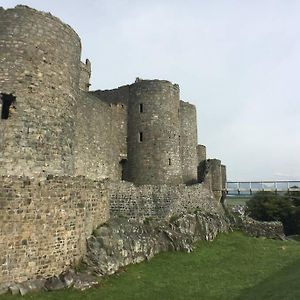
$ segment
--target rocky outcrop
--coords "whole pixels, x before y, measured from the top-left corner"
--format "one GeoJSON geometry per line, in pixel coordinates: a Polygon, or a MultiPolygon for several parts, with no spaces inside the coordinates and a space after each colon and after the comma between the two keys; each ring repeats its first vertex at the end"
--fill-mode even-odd
{"type": "Polygon", "coordinates": [[[118,269],[127,265],[137,263],[152,258],[156,253],[167,251],[183,251],[188,252],[192,251],[194,242],[200,240],[211,240],[215,238],[218,233],[230,231],[230,227],[226,218],[217,214],[205,214],[199,212],[177,217],[173,217],[170,223],[166,222],[150,221],[140,222],[119,218],[112,219],[105,225],[100,226],[87,241],[87,254],[83,261],[89,270],[101,276],[115,273],[118,269]]]}
{"type": "Polygon", "coordinates": [[[280,239],[284,240],[285,238],[284,230],[283,225],[282,223],[278,221],[268,222],[264,222],[255,220],[249,217],[245,217],[232,225],[234,230],[238,230],[243,232],[250,236],[257,237],[264,237],[272,239],[280,239]]]}
{"type": "Polygon", "coordinates": [[[60,290],[66,288],[71,288],[83,291],[94,286],[98,285],[98,281],[97,277],[90,274],[88,272],[86,273],[75,272],[74,270],[70,270],[63,273],[58,276],[54,276],[47,279],[37,279],[25,281],[21,283],[9,284],[4,284],[0,285],[0,295],[10,292],[12,295],[16,295],[21,294],[22,296],[32,292],[51,291],[60,290]]]}
{"type": "Polygon", "coordinates": [[[71,287],[82,290],[86,289],[98,284],[97,277],[90,275],[93,274],[99,276],[110,275],[116,272],[122,267],[151,259],[157,253],[168,251],[179,251],[192,252],[195,241],[204,240],[213,240],[219,233],[235,230],[242,231],[251,236],[257,237],[262,236],[269,238],[284,239],[283,227],[280,222],[262,222],[256,221],[242,214],[229,212],[217,213],[210,213],[199,211],[196,212],[177,216],[173,215],[169,221],[145,219],[143,222],[120,217],[111,219],[106,223],[98,227],[87,240],[87,252],[80,264],[81,273],[70,270],[59,275],[51,277],[47,279],[33,280],[9,285],[0,285],[0,294],[10,291],[13,294],[20,294],[24,295],[30,291],[49,291],[71,287]]]}
{"type": "Polygon", "coordinates": [[[250,236],[257,237],[264,237],[272,239],[280,239],[284,240],[286,237],[284,232],[284,228],[282,223],[278,221],[259,221],[251,218],[247,215],[245,210],[245,206],[241,205],[237,205],[232,207],[225,207],[226,214],[230,220],[231,225],[233,230],[241,231],[245,233],[250,236]]]}
{"type": "Polygon", "coordinates": [[[83,260],[88,270],[100,276],[113,274],[121,268],[127,265],[138,263],[151,258],[156,254],[160,252],[171,251],[179,251],[192,252],[195,241],[204,240],[212,240],[221,232],[226,232],[234,230],[242,231],[251,236],[258,237],[262,236],[267,238],[284,239],[283,225],[279,222],[260,222],[245,216],[218,214],[195,212],[196,213],[182,215],[177,217],[173,216],[169,222],[161,221],[147,221],[141,222],[120,218],[111,219],[108,223],[99,227],[87,241],[87,254],[83,260]]]}

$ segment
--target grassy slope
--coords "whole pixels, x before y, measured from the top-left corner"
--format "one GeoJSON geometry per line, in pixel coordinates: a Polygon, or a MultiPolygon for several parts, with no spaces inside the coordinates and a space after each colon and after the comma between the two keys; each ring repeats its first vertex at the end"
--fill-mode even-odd
{"type": "MultiPolygon", "coordinates": [[[[180,253],[164,253],[157,256],[149,262],[128,267],[127,271],[101,281],[101,286],[97,289],[93,289],[83,292],[65,291],[26,296],[21,299],[103,299],[107,300],[114,299],[130,300],[139,299],[223,299],[300,299],[300,243],[293,241],[286,242],[246,237],[239,233],[234,233],[227,235],[223,234],[212,242],[200,242],[196,250],[192,254],[180,253]]],[[[0,296],[0,300],[5,299],[20,299],[20,297],[0,296]]]]}

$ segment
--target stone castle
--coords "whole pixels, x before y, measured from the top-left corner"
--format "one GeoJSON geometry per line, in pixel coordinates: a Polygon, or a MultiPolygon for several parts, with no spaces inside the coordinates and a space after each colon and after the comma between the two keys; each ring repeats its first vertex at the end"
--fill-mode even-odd
{"type": "Polygon", "coordinates": [[[0,149],[0,282],[19,281],[57,274],[79,259],[85,253],[85,240],[95,227],[105,222],[113,215],[121,215],[131,219],[158,218],[167,218],[174,214],[197,208],[206,211],[217,211],[226,179],[225,168],[218,159],[206,160],[205,146],[197,144],[196,110],[194,105],[180,100],[179,85],[163,80],[144,80],[137,78],[134,83],[111,90],[89,91],[91,71],[91,62],[81,63],[81,41],[74,30],[49,13],[40,12],[25,6],[18,6],[13,9],[0,9],[0,90],[1,94],[0,149]]]}

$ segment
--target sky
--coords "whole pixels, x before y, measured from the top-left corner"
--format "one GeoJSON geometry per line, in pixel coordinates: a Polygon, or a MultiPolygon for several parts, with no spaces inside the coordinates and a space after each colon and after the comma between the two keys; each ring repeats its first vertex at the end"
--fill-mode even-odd
{"type": "Polygon", "coordinates": [[[91,90],[110,89],[134,82],[136,77],[147,79],[164,79],[180,84],[181,99],[196,105],[198,122],[198,143],[206,145],[208,158],[219,158],[227,167],[228,180],[300,180],[300,39],[300,1],[296,0],[146,0],[53,0],[49,1],[33,0],[0,0],[0,6],[11,8],[18,4],[22,4],[51,13],[75,29],[82,41],[82,60],[89,59],[92,64],[91,90]]]}

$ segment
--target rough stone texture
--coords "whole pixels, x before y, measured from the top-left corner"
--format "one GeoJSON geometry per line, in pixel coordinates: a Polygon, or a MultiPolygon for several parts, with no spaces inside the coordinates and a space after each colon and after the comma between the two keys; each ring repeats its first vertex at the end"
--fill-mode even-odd
{"type": "Polygon", "coordinates": [[[206,159],[206,146],[202,145],[197,145],[197,153],[198,165],[203,161],[207,160],[206,159]]]}
{"type": "Polygon", "coordinates": [[[145,80],[137,79],[135,83],[112,90],[89,92],[89,81],[91,74],[91,63],[87,59],[85,63],[80,62],[81,46],[80,39],[73,29],[48,13],[40,12],[25,6],[18,6],[13,9],[0,9],[0,61],[0,91],[5,94],[12,93],[16,96],[15,110],[11,105],[8,119],[0,119],[0,175],[13,175],[38,176],[42,174],[69,175],[82,175],[95,179],[127,180],[139,185],[144,184],[169,184],[194,183],[197,179],[197,169],[196,146],[197,140],[196,111],[193,105],[179,100],[179,86],[164,80],[145,80]],[[143,136],[143,141],[138,140],[141,132],[143,136]],[[143,112],[139,111],[143,104],[143,112]]]}
{"type": "Polygon", "coordinates": [[[197,182],[197,153],[196,149],[197,145],[197,126],[196,111],[196,107],[188,102],[180,101],[179,118],[180,116],[180,135],[179,139],[180,143],[180,149],[181,161],[182,169],[183,183],[188,184],[193,184],[197,182]]]}
{"type": "Polygon", "coordinates": [[[85,252],[85,240],[96,226],[105,222],[109,219],[109,214],[106,191],[102,183],[88,180],[83,177],[55,177],[51,179],[35,179],[12,177],[0,177],[0,283],[19,282],[40,277],[47,277],[58,274],[80,259],[85,252]]]}
{"type": "MultiPolygon", "coordinates": [[[[126,216],[131,219],[139,220],[147,218],[163,219],[200,209],[207,214],[223,217],[223,213],[212,192],[219,192],[219,174],[213,166],[204,167],[204,183],[187,187],[181,183],[190,183],[196,179],[197,166],[196,145],[196,118],[194,105],[179,101],[179,86],[164,80],[138,80],[132,84],[112,90],[89,92],[89,81],[91,74],[91,65],[88,60],[84,63],[80,62],[81,48],[80,39],[73,29],[48,13],[40,12],[25,6],[18,6],[13,9],[0,9],[0,93],[16,95],[16,102],[9,107],[8,119],[1,118],[7,102],[0,100],[0,282],[4,284],[13,281],[18,282],[39,277],[46,278],[57,275],[81,258],[85,252],[85,240],[96,226],[108,220],[110,208],[113,214],[126,216]],[[121,182],[121,178],[141,186],[137,187],[130,183],[121,182]],[[110,182],[104,185],[103,179],[110,182]],[[109,190],[109,203],[106,195],[109,190]],[[139,140],[141,132],[144,138],[139,140]]],[[[21,291],[20,287],[11,286],[11,290],[17,293],[21,291]]]]}
{"type": "Polygon", "coordinates": [[[139,220],[143,220],[146,218],[168,219],[172,216],[194,211],[199,209],[204,212],[214,213],[222,215],[224,213],[221,205],[216,200],[213,193],[202,184],[196,184],[191,186],[181,185],[176,186],[160,185],[157,186],[151,185],[136,186],[128,182],[123,182],[119,183],[114,183],[109,185],[109,202],[111,215],[118,216],[122,216],[130,219],[139,220]]]}
{"type": "Polygon", "coordinates": [[[251,236],[258,237],[263,237],[275,239],[285,239],[285,237],[283,225],[281,222],[263,222],[251,219],[252,218],[246,217],[241,224],[241,227],[237,227],[236,229],[240,230],[246,233],[251,236]]]}
{"type": "Polygon", "coordinates": [[[128,180],[138,185],[145,184],[177,184],[182,183],[182,176],[179,143],[179,87],[167,81],[157,80],[139,80],[130,86],[129,93],[128,116],[128,180]],[[142,112],[139,110],[142,104],[142,112]],[[142,134],[142,142],[139,135],[142,134]]]}
{"type": "MultiPolygon", "coordinates": [[[[192,183],[197,180],[196,138],[197,134],[195,106],[179,100],[179,86],[163,80],[142,80],[138,79],[135,83],[112,90],[89,92],[89,79],[91,75],[91,64],[87,59],[85,63],[80,62],[81,43],[78,36],[73,29],[48,13],[40,12],[25,6],[18,6],[13,9],[0,9],[0,49],[1,53],[0,76],[0,89],[2,93],[13,93],[16,97],[15,109],[11,107],[8,119],[0,119],[0,175],[15,175],[36,176],[42,174],[69,175],[82,175],[95,179],[127,180],[139,184],[169,184],[192,183]],[[138,140],[141,132],[143,136],[143,141],[138,140]]],[[[0,110],[3,104],[0,100],[0,110]]]]}
{"type": "Polygon", "coordinates": [[[217,159],[209,159],[201,162],[198,169],[200,176],[200,181],[209,189],[213,191],[215,198],[219,201],[221,200],[223,195],[222,180],[222,176],[221,161],[217,159]]]}
{"type": "Polygon", "coordinates": [[[127,157],[127,144],[126,140],[127,132],[127,111],[125,106],[121,104],[108,104],[101,101],[90,93],[82,92],[81,95],[80,104],[77,109],[75,140],[75,175],[83,175],[90,178],[102,179],[107,178],[111,180],[120,180],[122,176],[122,166],[120,162],[127,157]]]}
{"type": "Polygon", "coordinates": [[[224,191],[226,188],[227,177],[226,174],[226,167],[225,165],[221,165],[221,169],[222,185],[222,190],[224,191]]]}
{"type": "Polygon", "coordinates": [[[13,92],[16,97],[16,109],[10,111],[10,117],[6,120],[0,119],[0,175],[20,175],[24,174],[30,176],[43,173],[46,169],[49,173],[63,175],[73,173],[74,165],[73,158],[74,136],[74,108],[76,100],[79,81],[81,44],[78,36],[73,29],[50,14],[39,12],[24,6],[18,6],[14,9],[0,9],[0,89],[4,94],[13,92]]]}
{"type": "Polygon", "coordinates": [[[189,252],[193,250],[193,243],[198,240],[211,240],[220,232],[227,232],[229,228],[227,220],[218,214],[209,214],[195,213],[180,217],[172,224],[165,222],[152,222],[145,224],[120,218],[110,220],[108,223],[94,231],[94,235],[89,238],[87,242],[88,251],[84,261],[90,270],[100,276],[113,274],[120,268],[129,264],[138,263],[146,259],[152,258],[155,254],[165,251],[185,251],[189,252]]]}
{"type": "Polygon", "coordinates": [[[85,63],[81,62],[80,65],[80,71],[79,86],[80,90],[85,91],[89,91],[90,84],[91,70],[91,64],[89,60],[87,58],[85,63]]]}
{"type": "Polygon", "coordinates": [[[245,206],[241,205],[236,205],[234,206],[224,206],[228,217],[232,226],[232,229],[242,231],[247,234],[254,237],[263,237],[275,239],[286,239],[284,232],[284,228],[282,223],[278,221],[270,222],[258,221],[253,219],[246,215],[245,206]]]}
{"type": "Polygon", "coordinates": [[[99,284],[97,277],[88,273],[79,273],[75,271],[71,269],[62,273],[58,276],[53,276],[46,279],[41,279],[29,280],[19,283],[5,284],[0,286],[0,295],[10,292],[11,294],[16,295],[20,294],[23,296],[29,293],[33,293],[47,291],[54,291],[63,289],[67,288],[71,288],[83,291],[99,284]]]}
{"type": "Polygon", "coordinates": [[[126,106],[127,107],[128,106],[129,96],[129,90],[130,86],[129,85],[125,85],[115,89],[109,90],[98,90],[91,92],[92,94],[100,99],[105,102],[109,104],[116,104],[120,103],[126,106]]]}

